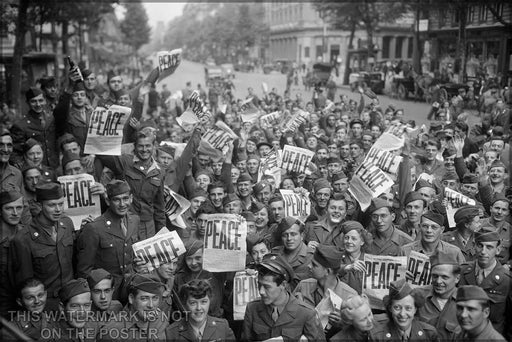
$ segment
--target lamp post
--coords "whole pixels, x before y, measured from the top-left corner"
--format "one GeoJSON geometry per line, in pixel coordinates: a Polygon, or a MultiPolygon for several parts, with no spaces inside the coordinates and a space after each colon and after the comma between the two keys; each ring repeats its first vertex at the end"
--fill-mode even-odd
{"type": "Polygon", "coordinates": [[[327,62],[327,27],[325,19],[326,15],[326,13],[324,10],[320,10],[319,12],[319,16],[322,20],[323,27],[322,42],[322,60],[323,62],[327,62]]]}

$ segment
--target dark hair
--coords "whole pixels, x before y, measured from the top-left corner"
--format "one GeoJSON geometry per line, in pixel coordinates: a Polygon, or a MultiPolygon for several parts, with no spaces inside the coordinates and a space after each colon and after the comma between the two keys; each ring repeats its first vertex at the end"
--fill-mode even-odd
{"type": "Polygon", "coordinates": [[[282,284],[286,279],[284,275],[276,273],[264,267],[260,266],[259,268],[258,266],[258,278],[260,279],[266,276],[268,276],[272,277],[272,281],[276,283],[278,286],[282,284]]]}
{"type": "Polygon", "coordinates": [[[45,290],[46,290],[45,286],[43,283],[43,282],[36,278],[29,278],[20,283],[19,284],[18,298],[22,298],[22,291],[27,288],[31,288],[36,287],[42,285],[45,290]]]}
{"type": "Polygon", "coordinates": [[[181,286],[179,290],[179,298],[185,303],[190,296],[196,299],[200,299],[206,296],[210,298],[212,297],[212,288],[208,280],[202,279],[194,279],[181,286]]]}
{"type": "Polygon", "coordinates": [[[252,249],[257,245],[262,243],[265,244],[265,245],[269,251],[272,249],[271,242],[268,238],[264,236],[259,238],[255,241],[250,243],[248,250],[249,253],[252,253],[252,249]]]}
{"type": "MultiPolygon", "coordinates": [[[[419,310],[425,303],[425,297],[422,293],[420,289],[413,289],[409,295],[413,298],[416,309],[415,317],[419,317],[420,310],[419,310]]],[[[390,296],[385,296],[384,300],[385,308],[387,314],[391,322],[393,321],[392,316],[392,310],[391,308],[393,300],[399,300],[397,299],[392,299],[388,297],[390,296]]]]}
{"type": "Polygon", "coordinates": [[[468,125],[466,123],[462,122],[456,122],[455,127],[460,129],[462,131],[467,134],[469,129],[468,125]]]}
{"type": "Polygon", "coordinates": [[[342,201],[344,202],[346,207],[347,207],[346,197],[343,194],[339,193],[334,193],[329,199],[327,205],[328,206],[330,205],[331,201],[342,201]]]}
{"type": "Polygon", "coordinates": [[[219,181],[215,181],[209,184],[207,189],[209,194],[211,190],[217,188],[221,188],[225,191],[223,192],[227,192],[227,191],[226,187],[224,183],[219,181]]]}
{"type": "Polygon", "coordinates": [[[279,189],[283,189],[283,185],[285,180],[291,180],[293,182],[294,186],[297,186],[296,182],[294,181],[293,177],[289,176],[286,176],[282,178],[281,181],[280,186],[279,184],[279,189]]]}
{"type": "Polygon", "coordinates": [[[439,151],[441,148],[441,142],[438,140],[433,139],[429,139],[426,143],[427,147],[428,145],[435,146],[439,151]]]}
{"type": "Polygon", "coordinates": [[[212,214],[216,213],[215,209],[212,204],[207,201],[206,201],[202,203],[196,212],[196,215],[194,216],[198,217],[202,214],[212,214]]]}
{"type": "Polygon", "coordinates": [[[460,221],[456,223],[456,229],[458,229],[463,228],[465,224],[469,224],[474,218],[478,216],[479,218],[479,213],[475,214],[477,215],[466,215],[460,219],[460,221]]]}

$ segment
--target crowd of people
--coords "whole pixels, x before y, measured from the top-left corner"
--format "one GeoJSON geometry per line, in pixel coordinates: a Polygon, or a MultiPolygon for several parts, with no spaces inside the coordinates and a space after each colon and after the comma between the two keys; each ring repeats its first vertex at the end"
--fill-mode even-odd
{"type": "Polygon", "coordinates": [[[377,98],[360,93],[357,99],[327,97],[319,87],[311,101],[272,89],[259,96],[250,88],[246,99],[235,99],[221,105],[203,89],[196,89],[213,114],[211,120],[184,130],[176,120],[191,104],[187,101],[193,90],[191,83],[174,99],[166,88],[160,94],[154,85],[160,74],[158,67],[132,89],[125,88],[121,75],[109,71],[106,85],[99,85],[94,70],[73,68],[61,88],[50,78],[24,93],[29,110],[0,128],[1,210],[0,314],[7,320],[2,330],[2,340],[20,339],[23,334],[35,340],[222,341],[306,340],[313,341],[499,341],[512,338],[512,301],[510,264],[511,198],[509,179],[509,104],[500,99],[487,108],[480,124],[469,126],[470,114],[464,111],[448,117],[433,112],[429,126],[418,127],[402,108],[381,108],[377,98]],[[247,224],[246,272],[257,274],[259,299],[247,304],[244,321],[233,319],[233,272],[211,272],[203,269],[204,238],[208,215],[217,213],[241,214],[247,224]],[[392,125],[402,128],[403,146],[392,153],[402,158],[394,183],[364,210],[350,189],[352,177],[377,139],[392,125]],[[426,255],[430,261],[432,284],[419,287],[412,286],[408,274],[390,282],[389,291],[376,308],[365,293],[366,255],[407,256],[413,251],[426,255]],[[131,107],[131,115],[123,131],[123,154],[119,156],[84,154],[92,110],[113,105],[131,107]],[[88,191],[101,197],[101,216],[85,218],[77,228],[64,210],[64,192],[56,177],[88,173],[96,179],[88,191]],[[154,236],[163,228],[177,231],[186,248],[185,254],[149,272],[146,262],[135,256],[131,245],[154,236]],[[281,171],[281,182],[269,175],[257,177],[260,164],[270,152],[282,150],[288,144],[315,152],[307,173],[281,171]],[[214,156],[199,149],[202,134],[217,121],[222,121],[238,135],[224,152],[214,156]],[[309,194],[311,213],[304,221],[285,215],[285,204],[280,188],[309,194]],[[187,228],[177,227],[166,215],[165,190],[170,189],[190,201],[190,207],[181,216],[187,228]],[[240,115],[249,102],[261,115],[278,111],[281,118],[270,125],[263,121],[243,122],[240,115]],[[343,301],[329,313],[327,325],[322,324],[315,308],[333,292],[343,301]],[[475,205],[463,205],[453,214],[454,225],[448,224],[452,209],[444,195],[448,188],[472,200],[475,205]],[[297,130],[288,131],[283,123],[299,110],[306,118],[297,130]],[[182,151],[159,143],[163,140],[186,145],[182,151]]]}

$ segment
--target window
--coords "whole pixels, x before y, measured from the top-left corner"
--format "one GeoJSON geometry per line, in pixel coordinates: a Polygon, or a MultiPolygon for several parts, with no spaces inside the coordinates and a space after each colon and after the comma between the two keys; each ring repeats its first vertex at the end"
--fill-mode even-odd
{"type": "Polygon", "coordinates": [[[413,54],[413,47],[414,43],[413,42],[413,38],[411,37],[408,38],[407,54],[407,58],[412,58],[413,54]]]}
{"type": "Polygon", "coordinates": [[[305,58],[309,58],[310,56],[310,47],[305,47],[304,50],[304,56],[305,58]]]}
{"type": "Polygon", "coordinates": [[[470,24],[474,21],[475,13],[476,9],[474,8],[477,6],[468,6],[467,11],[467,23],[470,24]]]}
{"type": "Polygon", "coordinates": [[[324,56],[323,55],[323,46],[321,45],[317,45],[316,48],[316,58],[324,56]]]}
{"type": "Polygon", "coordinates": [[[391,37],[387,36],[385,36],[383,37],[382,50],[382,58],[386,59],[391,57],[389,55],[390,53],[390,45],[391,37]]]}
{"type": "MultiPolygon", "coordinates": [[[[497,4],[490,5],[488,6],[492,6],[496,12],[499,17],[503,16],[503,3],[495,3],[497,4]]],[[[494,22],[497,22],[496,16],[492,15],[492,18],[494,22]]]]}
{"type": "Polygon", "coordinates": [[[478,15],[478,21],[481,22],[485,22],[487,19],[487,6],[485,5],[481,5],[479,6],[478,15]]]}
{"type": "Polygon", "coordinates": [[[396,38],[395,53],[395,58],[402,58],[402,49],[403,45],[404,37],[398,37],[396,38]]]}

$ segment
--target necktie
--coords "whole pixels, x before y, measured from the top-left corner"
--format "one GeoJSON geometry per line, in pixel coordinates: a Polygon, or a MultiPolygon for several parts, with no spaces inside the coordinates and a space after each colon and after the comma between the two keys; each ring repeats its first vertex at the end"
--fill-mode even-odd
{"type": "Polygon", "coordinates": [[[57,240],[57,231],[55,226],[52,226],[51,237],[54,242],[58,241],[57,240]]]}
{"type": "Polygon", "coordinates": [[[44,129],[46,125],[46,121],[45,112],[43,111],[44,112],[40,114],[40,117],[41,125],[43,128],[44,129]]]}
{"type": "Polygon", "coordinates": [[[484,274],[484,270],[480,269],[482,270],[479,270],[477,278],[477,285],[480,285],[483,281],[485,277],[484,274]]]}
{"type": "Polygon", "coordinates": [[[124,216],[121,220],[121,221],[120,225],[124,236],[126,237],[127,233],[126,219],[124,216]]]}
{"type": "Polygon", "coordinates": [[[272,318],[275,323],[278,319],[279,315],[277,307],[273,307],[272,312],[272,318]]]}
{"type": "Polygon", "coordinates": [[[401,340],[403,342],[407,342],[408,340],[408,338],[406,334],[404,333],[402,333],[401,340]]]}

